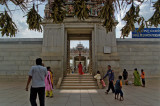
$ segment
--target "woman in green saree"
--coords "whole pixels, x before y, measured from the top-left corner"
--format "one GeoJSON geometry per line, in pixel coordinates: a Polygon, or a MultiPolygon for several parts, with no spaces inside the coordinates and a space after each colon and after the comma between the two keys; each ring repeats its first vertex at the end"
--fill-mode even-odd
{"type": "Polygon", "coordinates": [[[134,76],[134,85],[137,86],[141,86],[140,75],[138,71],[137,72],[137,68],[136,67],[133,74],[134,76]]]}

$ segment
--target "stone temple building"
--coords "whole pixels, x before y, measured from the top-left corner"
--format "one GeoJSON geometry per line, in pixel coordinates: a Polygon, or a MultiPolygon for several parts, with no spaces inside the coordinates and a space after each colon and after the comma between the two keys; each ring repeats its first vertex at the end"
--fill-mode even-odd
{"type": "MultiPolygon", "coordinates": [[[[0,79],[21,78],[26,78],[30,69],[32,65],[35,65],[35,58],[41,57],[45,66],[50,66],[54,74],[54,80],[55,84],[60,84],[64,77],[65,77],[72,72],[71,70],[70,59],[78,60],[78,55],[72,56],[72,48],[70,51],[70,40],[89,40],[89,50],[87,50],[88,55],[82,54],[82,60],[89,59],[89,62],[87,70],[91,75],[95,75],[98,69],[101,72],[102,76],[107,72],[107,65],[111,65],[115,73],[116,77],[121,74],[124,68],[129,72],[129,75],[133,75],[134,68],[138,68],[138,70],[142,69],[146,72],[146,77],[160,76],[160,39],[142,39],[144,38],[138,39],[116,39],[115,28],[113,28],[112,32],[106,33],[105,29],[102,25],[102,21],[97,16],[99,13],[99,8],[104,5],[101,1],[98,6],[93,0],[88,1],[88,5],[87,5],[90,10],[90,15],[88,19],[79,21],[72,13],[73,11],[73,6],[72,0],[68,0],[66,4],[66,9],[68,9],[68,13],[67,13],[63,23],[59,24],[54,24],[50,18],[48,5],[46,5],[45,12],[45,16],[42,24],[43,26],[43,38],[22,38],[6,39],[4,38],[0,39],[0,79]]],[[[76,65],[76,63],[73,64],[76,65]]]]}

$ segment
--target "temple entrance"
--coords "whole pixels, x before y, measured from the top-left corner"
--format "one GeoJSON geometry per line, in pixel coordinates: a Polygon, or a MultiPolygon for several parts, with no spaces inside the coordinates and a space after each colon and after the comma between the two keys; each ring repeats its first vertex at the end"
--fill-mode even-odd
{"type": "Polygon", "coordinates": [[[89,50],[90,52],[89,45],[89,40],[70,40],[70,73],[78,73],[78,66],[81,61],[81,63],[83,68],[83,72],[85,73],[89,73],[89,65],[90,61],[89,50]]]}
{"type": "Polygon", "coordinates": [[[67,54],[65,55],[66,57],[67,64],[65,63],[67,66],[67,70],[66,70],[61,84],[60,89],[97,89],[98,87],[97,82],[93,77],[95,69],[93,70],[92,71],[94,65],[92,65],[93,63],[92,59],[95,57],[93,57],[94,53],[93,50],[95,50],[93,45],[92,44],[93,29],[77,29],[79,28],[71,30],[72,29],[67,29],[67,33],[65,37],[67,37],[66,41],[67,44],[65,45],[66,47],[67,54]],[[81,65],[78,64],[81,62],[81,65]],[[79,65],[79,69],[78,67],[79,65]]]}
{"type": "Polygon", "coordinates": [[[82,30],[80,34],[75,34],[75,33],[73,34],[74,31],[72,32],[69,31],[68,35],[67,36],[67,74],[78,74],[78,66],[80,62],[81,62],[83,69],[82,67],[82,72],[83,70],[84,74],[92,74],[92,35],[91,33],[85,34],[84,33],[82,34],[83,31],[82,30]]]}

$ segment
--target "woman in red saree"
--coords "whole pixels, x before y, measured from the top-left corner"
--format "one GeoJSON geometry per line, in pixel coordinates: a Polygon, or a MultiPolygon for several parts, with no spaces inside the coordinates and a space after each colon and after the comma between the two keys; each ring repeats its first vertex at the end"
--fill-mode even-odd
{"type": "Polygon", "coordinates": [[[83,69],[81,62],[80,62],[78,66],[79,70],[79,74],[82,75],[85,73],[81,70],[83,69]]]}

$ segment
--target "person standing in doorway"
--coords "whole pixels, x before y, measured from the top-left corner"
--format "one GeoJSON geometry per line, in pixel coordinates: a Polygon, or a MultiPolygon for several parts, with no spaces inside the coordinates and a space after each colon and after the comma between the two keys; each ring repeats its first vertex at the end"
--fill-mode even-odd
{"type": "Polygon", "coordinates": [[[81,62],[80,62],[78,66],[80,76],[81,75],[83,75],[84,74],[82,70],[83,68],[81,62]]]}
{"type": "Polygon", "coordinates": [[[109,79],[109,81],[108,90],[105,92],[107,95],[110,90],[111,89],[112,89],[112,93],[114,93],[115,92],[113,84],[114,78],[114,72],[115,71],[111,70],[111,66],[109,64],[108,66],[108,70],[106,74],[103,78],[103,79],[107,77],[108,75],[109,79]]]}
{"type": "Polygon", "coordinates": [[[32,82],[30,92],[30,100],[31,106],[37,106],[36,100],[37,96],[37,92],[38,93],[40,104],[40,106],[45,106],[45,77],[46,77],[48,73],[46,67],[43,67],[42,64],[42,60],[41,58],[37,58],[36,61],[36,66],[32,66],[30,72],[29,70],[29,75],[26,87],[26,91],[28,91],[28,88],[31,81],[32,79],[32,82]]]}

